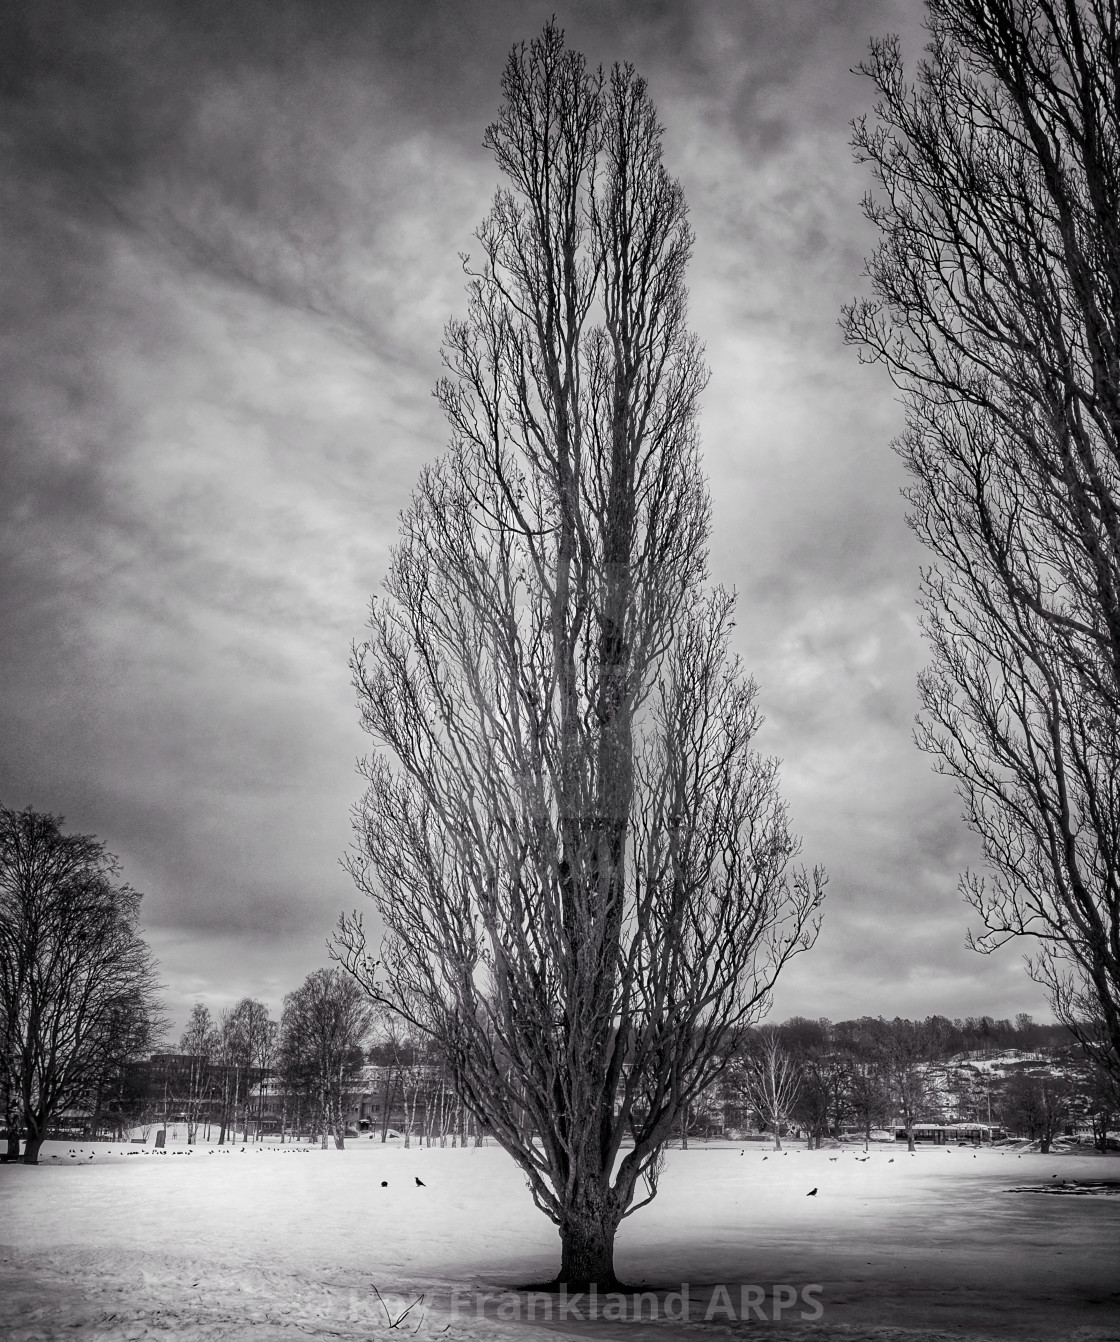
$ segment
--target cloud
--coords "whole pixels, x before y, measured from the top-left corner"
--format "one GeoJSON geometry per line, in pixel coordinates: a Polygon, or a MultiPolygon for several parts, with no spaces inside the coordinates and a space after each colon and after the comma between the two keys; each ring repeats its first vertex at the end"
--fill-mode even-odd
{"type": "MultiPolygon", "coordinates": [[[[1,798],[66,814],[74,827],[104,836],[146,898],[148,928],[181,1014],[190,996],[279,998],[324,959],[323,938],[355,897],[341,868],[362,750],[346,665],[416,474],[446,441],[431,391],[443,322],[464,307],[460,262],[497,180],[482,144],[509,46],[536,34],[556,6],[507,0],[407,3],[402,0],[105,0],[23,0],[7,8],[0,40],[2,274],[0,566],[1,798]]],[[[956,871],[974,856],[951,793],[908,741],[923,650],[912,610],[920,554],[905,527],[889,440],[901,423],[888,386],[843,348],[836,322],[873,240],[857,208],[865,184],[850,163],[847,124],[867,94],[851,71],[872,31],[915,28],[909,8],[879,0],[864,3],[578,0],[557,17],[592,63],[630,58],[648,79],[666,129],[666,162],[682,177],[697,235],[691,310],[713,371],[701,423],[714,502],[712,575],[741,592],[737,647],[760,683],[764,749],[778,754],[806,858],[831,869],[830,907],[819,948],[793,969],[778,998],[786,1014],[1040,1009],[1011,952],[996,963],[966,956],[956,871]]]]}

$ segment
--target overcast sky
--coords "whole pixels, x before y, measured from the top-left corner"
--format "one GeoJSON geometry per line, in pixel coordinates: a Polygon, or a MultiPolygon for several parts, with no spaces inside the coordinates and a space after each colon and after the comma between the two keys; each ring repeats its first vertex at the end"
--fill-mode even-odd
{"type": "Polygon", "coordinates": [[[632,61],[647,78],[666,129],[666,162],[684,186],[696,235],[691,316],[713,372],[700,419],[714,502],[713,577],[739,590],[738,648],[760,684],[764,749],[783,758],[784,789],[806,858],[831,873],[825,924],[816,949],[789,969],[774,1006],[777,1016],[1049,1014],[1013,947],[987,960],[967,950],[958,872],[977,857],[952,787],[911,744],[916,675],[925,658],[914,607],[921,553],[905,526],[901,469],[888,446],[902,421],[889,383],[841,344],[838,308],[864,289],[863,260],[874,242],[858,205],[870,183],[850,159],[848,122],[869,105],[869,84],[852,72],[873,33],[902,32],[911,62],[923,42],[916,2],[899,0],[170,0],[16,0],[0,32],[0,416],[0,659],[0,800],[65,815],[68,827],[103,837],[144,899],[145,932],[159,959],[177,1034],[195,997],[216,1009],[250,993],[279,1013],[283,995],[326,961],[325,942],[340,912],[360,902],[338,861],[348,848],[362,738],[347,666],[413,482],[446,441],[432,390],[444,322],[465,309],[460,262],[499,178],[482,144],[509,46],[538,33],[551,12],[592,62],[632,61]]]}

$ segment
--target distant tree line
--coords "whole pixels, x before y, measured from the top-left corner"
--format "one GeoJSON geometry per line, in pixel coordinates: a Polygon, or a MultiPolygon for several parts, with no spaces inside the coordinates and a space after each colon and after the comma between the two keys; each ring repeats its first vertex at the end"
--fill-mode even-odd
{"type": "Polygon", "coordinates": [[[812,1146],[843,1134],[861,1133],[867,1141],[878,1128],[903,1129],[912,1150],[919,1125],[973,1122],[1038,1140],[1044,1149],[1069,1126],[1084,1125],[1101,1150],[1109,1144],[1109,1132],[1120,1124],[1120,1093],[1109,1070],[1062,1025],[1038,1023],[1023,1013],[1013,1022],[986,1017],[951,1020],[937,1015],[919,1021],[868,1017],[836,1023],[797,1017],[747,1032],[718,1084],[693,1111],[692,1122],[702,1131],[724,1128],[768,1130],[779,1144],[783,1134],[796,1129],[812,1146]],[[1008,1054],[1002,1065],[991,1066],[992,1056],[1008,1054]]]}
{"type": "Polygon", "coordinates": [[[140,894],[119,880],[119,863],[94,836],[64,833],[61,817],[0,806],[0,1121],[7,1146],[3,1159],[35,1164],[47,1136],[120,1134],[159,1117],[185,1121],[191,1144],[202,1126],[220,1142],[261,1129],[262,1083],[276,1076],[291,1110],[284,1122],[343,1142],[343,1096],[360,1071],[374,1013],[361,989],[338,968],[317,970],[285,999],[278,1023],[263,1003],[248,997],[214,1016],[203,1002],[194,1004],[177,1053],[156,1052],[168,1031],[153,958],[139,931],[140,894]]]}
{"type": "MultiPolygon", "coordinates": [[[[391,1114],[404,1141],[467,1143],[485,1130],[456,1090],[454,1073],[434,1042],[389,1012],[378,1012],[356,980],[337,966],[317,970],[284,999],[279,1021],[250,996],[214,1014],[196,1001],[175,1052],[153,1052],[166,1032],[151,957],[136,928],[140,895],[120,882],[117,861],[91,836],[64,834],[57,817],[0,808],[0,1039],[4,1045],[0,1091],[9,1157],[36,1164],[41,1143],[49,1134],[115,1135],[156,1122],[185,1122],[188,1140],[247,1141],[265,1131],[342,1144],[359,1099],[369,1135],[387,1140],[391,1114]]],[[[728,1040],[718,1080],[697,1094],[678,1116],[679,1137],[753,1128],[780,1139],[794,1129],[813,1145],[840,1134],[899,1126],[912,1138],[916,1125],[950,1119],[997,1124],[1047,1145],[1070,1123],[1083,1123],[1103,1148],[1120,1119],[1116,1081],[1064,1024],[1039,1023],[1023,1013],[1013,1019],[931,1017],[918,1021],[872,1017],[836,1022],[803,1018],[742,1030],[728,1040]],[[983,1070],[967,1060],[1013,1050],[1019,1058],[1002,1071],[983,1070]]],[[[535,1128],[532,1110],[510,1080],[510,1117],[531,1141],[535,1128]]]]}
{"type": "Polygon", "coordinates": [[[223,1145],[228,1141],[258,1139],[266,1128],[283,1136],[306,1134],[343,1146],[346,1102],[353,1093],[364,1064],[374,1014],[361,990],[337,968],[317,970],[284,999],[280,1020],[274,1020],[265,1004],[248,996],[214,1016],[205,1002],[195,1001],[176,1053],[157,1054],[134,1064],[118,1096],[113,1117],[118,1128],[173,1122],[186,1124],[188,1146],[200,1139],[223,1145]]]}

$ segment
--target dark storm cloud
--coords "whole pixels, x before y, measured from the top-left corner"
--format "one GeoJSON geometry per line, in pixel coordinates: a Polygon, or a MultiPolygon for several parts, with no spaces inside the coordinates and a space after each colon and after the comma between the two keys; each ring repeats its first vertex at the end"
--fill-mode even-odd
{"type": "Polygon", "coordinates": [[[73,826],[105,836],[146,898],[146,917],[180,1016],[193,993],[219,1004],[252,990],[273,1004],[323,959],[322,940],[354,895],[340,867],[361,750],[345,662],[416,474],[445,440],[431,395],[443,322],[463,307],[460,263],[497,180],[482,143],[509,46],[536,34],[552,12],[593,64],[630,59],[649,80],[697,230],[691,309],[713,371],[701,422],[714,501],[713,576],[741,591],[738,647],[760,682],[765,748],[781,755],[795,825],[805,834],[805,857],[831,868],[831,909],[819,948],[789,976],[778,1010],[838,1014],[1038,1008],[1013,954],[994,969],[966,953],[956,872],[975,858],[952,795],[908,742],[923,651],[912,610],[919,554],[905,528],[888,441],[901,425],[889,389],[842,350],[835,314],[856,289],[871,237],[858,212],[865,183],[851,167],[846,126],[866,95],[850,72],[874,31],[916,30],[912,7],[883,0],[699,0],[695,3],[350,0],[22,1],[0,19],[0,268],[2,414],[0,798],[66,813],[73,826]]]}

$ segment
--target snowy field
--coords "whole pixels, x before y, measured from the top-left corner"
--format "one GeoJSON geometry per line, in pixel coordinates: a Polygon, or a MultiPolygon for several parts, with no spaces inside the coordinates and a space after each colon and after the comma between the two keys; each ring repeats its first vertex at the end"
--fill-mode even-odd
{"type": "Polygon", "coordinates": [[[49,1339],[272,1339],[404,1337],[460,1339],[577,1336],[612,1338],[708,1337],[925,1341],[932,1338],[1120,1339],[1120,1196],[1008,1192],[1014,1188],[1120,1180],[1120,1158],[939,1148],[908,1155],[898,1146],[776,1153],[767,1147],[712,1145],[670,1152],[657,1201],[623,1223],[616,1264],[623,1279],[658,1292],[637,1323],[618,1301],[598,1301],[596,1321],[580,1321],[588,1302],[568,1302],[568,1318],[510,1317],[523,1302],[509,1288],[553,1276],[559,1262],[557,1232],[533,1206],[521,1174],[500,1149],[400,1149],[362,1138],[342,1152],[276,1145],[184,1148],[172,1138],[167,1155],[136,1146],[47,1143],[40,1167],[0,1166],[0,1337],[9,1342],[49,1339]]]}

